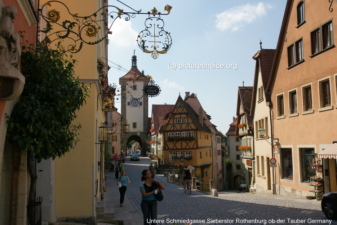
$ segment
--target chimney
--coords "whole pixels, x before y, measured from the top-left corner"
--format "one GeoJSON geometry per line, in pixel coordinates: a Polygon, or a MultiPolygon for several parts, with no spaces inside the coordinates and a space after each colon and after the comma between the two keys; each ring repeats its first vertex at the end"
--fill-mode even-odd
{"type": "Polygon", "coordinates": [[[202,107],[199,108],[199,113],[198,118],[199,116],[199,123],[202,125],[200,126],[204,126],[203,111],[202,107]]]}
{"type": "Polygon", "coordinates": [[[190,92],[185,92],[185,100],[190,96],[190,92]]]}

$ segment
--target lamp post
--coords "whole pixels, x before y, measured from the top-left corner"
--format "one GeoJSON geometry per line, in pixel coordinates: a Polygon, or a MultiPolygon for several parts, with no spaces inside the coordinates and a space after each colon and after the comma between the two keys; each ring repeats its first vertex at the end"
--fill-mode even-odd
{"type": "Polygon", "coordinates": [[[103,123],[103,125],[99,127],[99,134],[100,152],[100,160],[98,164],[98,166],[100,173],[100,186],[101,200],[103,199],[104,191],[103,189],[105,185],[104,183],[105,179],[104,168],[105,163],[104,156],[104,152],[105,148],[108,138],[108,126],[103,123]]]}

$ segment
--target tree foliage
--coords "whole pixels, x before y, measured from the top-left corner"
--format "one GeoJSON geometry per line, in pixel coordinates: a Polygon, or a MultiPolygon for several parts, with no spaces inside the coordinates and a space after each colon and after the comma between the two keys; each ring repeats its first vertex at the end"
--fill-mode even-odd
{"type": "Polygon", "coordinates": [[[76,116],[76,111],[85,103],[85,99],[88,95],[88,89],[75,77],[74,70],[75,61],[72,57],[68,60],[65,54],[59,51],[41,47],[38,53],[29,48],[24,48],[21,56],[22,64],[22,72],[26,78],[25,86],[19,101],[15,106],[10,116],[7,116],[8,128],[7,134],[9,141],[14,144],[20,149],[29,151],[38,160],[53,158],[61,156],[75,146],[77,139],[78,129],[81,127],[72,123],[76,116]]]}

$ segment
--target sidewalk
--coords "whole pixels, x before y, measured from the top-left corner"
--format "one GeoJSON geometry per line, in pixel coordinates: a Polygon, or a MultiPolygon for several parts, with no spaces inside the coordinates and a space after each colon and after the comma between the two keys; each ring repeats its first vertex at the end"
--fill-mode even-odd
{"type": "Polygon", "coordinates": [[[124,206],[120,208],[119,199],[120,197],[117,182],[114,176],[114,173],[106,173],[107,180],[106,183],[106,192],[104,196],[104,201],[101,202],[101,208],[96,211],[102,211],[97,213],[97,225],[136,225],[140,224],[143,219],[142,215],[135,209],[133,205],[129,200],[126,195],[124,201],[124,206]]]}

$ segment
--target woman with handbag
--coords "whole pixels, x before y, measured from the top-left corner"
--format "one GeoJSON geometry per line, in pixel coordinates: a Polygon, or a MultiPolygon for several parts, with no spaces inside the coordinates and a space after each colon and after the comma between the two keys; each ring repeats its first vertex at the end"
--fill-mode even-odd
{"type": "Polygon", "coordinates": [[[126,171],[122,171],[121,173],[121,177],[119,177],[118,181],[120,196],[120,206],[123,207],[125,194],[126,192],[127,187],[127,183],[130,183],[130,179],[129,178],[126,174],[126,171]]]}
{"type": "Polygon", "coordinates": [[[144,225],[155,224],[156,224],[157,216],[157,204],[156,195],[161,189],[165,189],[165,186],[159,181],[153,178],[151,172],[147,169],[146,169],[142,171],[142,175],[141,179],[142,181],[140,186],[140,190],[142,195],[141,207],[143,214],[144,221],[144,225]]]}

